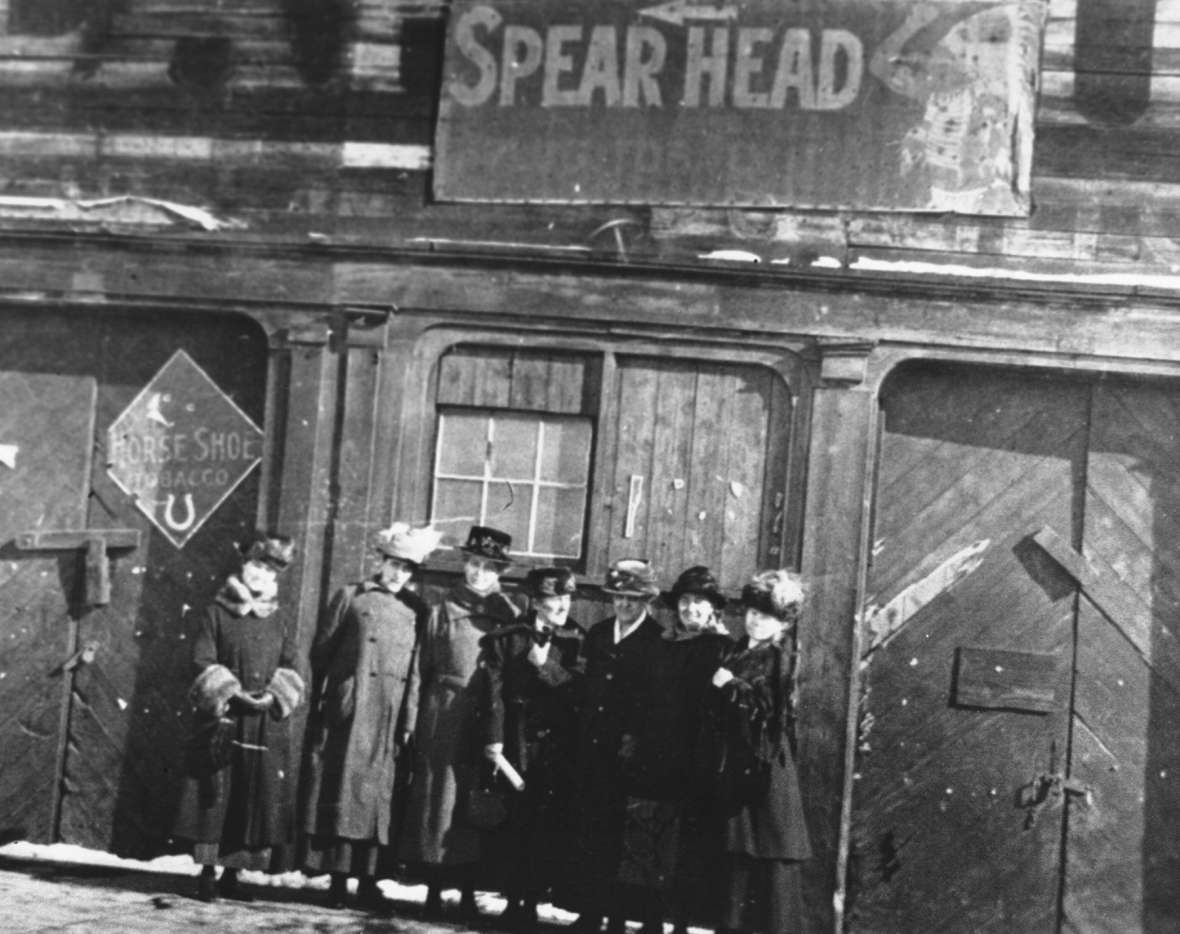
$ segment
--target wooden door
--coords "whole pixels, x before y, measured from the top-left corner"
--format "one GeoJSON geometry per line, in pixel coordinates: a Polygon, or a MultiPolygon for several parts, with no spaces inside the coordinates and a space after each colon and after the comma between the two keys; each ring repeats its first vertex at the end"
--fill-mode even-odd
{"type": "Polygon", "coordinates": [[[1005,373],[923,367],[897,373],[883,394],[883,425],[863,663],[862,717],[854,794],[849,930],[859,932],[910,934],[1049,934],[1056,931],[1062,810],[1022,808],[1021,794],[1038,776],[1064,769],[1068,740],[1068,694],[1076,591],[1067,576],[1029,539],[1029,532],[1050,524],[1072,537],[1079,533],[1080,483],[1085,462],[1088,388],[1083,384],[1005,373]],[[992,650],[1039,665],[1038,684],[1017,686],[1037,694],[1036,710],[1013,699],[994,707],[963,674],[964,660],[992,650]]]}
{"type": "Polygon", "coordinates": [[[1164,934],[1180,930],[1180,541],[1180,386],[1110,381],[1094,389],[1085,494],[1084,562],[1074,568],[1084,594],[1079,606],[1077,667],[1072,726],[1071,778],[1089,794],[1070,795],[1063,908],[1065,930],[1073,934],[1164,934]]]}
{"type": "Polygon", "coordinates": [[[0,312],[0,445],[17,444],[15,471],[0,462],[0,518],[4,561],[0,563],[0,743],[0,831],[4,836],[68,842],[136,857],[151,857],[169,849],[192,672],[189,611],[209,600],[235,559],[234,547],[257,522],[258,482],[256,470],[224,500],[182,549],[175,548],[107,474],[103,453],[108,428],[176,351],[183,348],[225,393],[259,425],[263,422],[266,357],[265,337],[248,321],[226,317],[136,314],[104,310],[90,315],[0,312]],[[139,529],[142,544],[132,552],[112,553],[110,604],[94,607],[78,599],[82,552],[30,553],[15,549],[15,536],[27,530],[80,529],[139,529]]]}
{"type": "Polygon", "coordinates": [[[926,366],[901,372],[883,395],[884,421],[870,590],[877,596],[865,615],[864,698],[854,802],[850,930],[869,932],[1066,931],[1072,934],[1164,934],[1180,927],[1180,659],[1176,631],[1180,592],[1180,386],[1139,381],[1079,380],[926,366]],[[1033,664],[1022,678],[1003,670],[1009,661],[1033,664]],[[995,660],[994,670],[978,671],[979,658],[995,660]]]}
{"type": "Polygon", "coordinates": [[[780,561],[791,403],[788,389],[779,375],[764,367],[661,358],[619,357],[616,372],[616,455],[608,505],[611,518],[605,549],[611,560],[628,556],[648,558],[662,577],[670,581],[690,565],[708,565],[725,588],[738,588],[752,571],[780,561]]]}
{"type": "MultiPolygon", "coordinates": [[[[0,598],[0,780],[0,841],[23,839],[48,843],[54,835],[60,759],[64,751],[64,727],[73,670],[67,663],[76,642],[77,619],[71,614],[70,593],[76,584],[76,564],[53,553],[18,551],[15,540],[24,532],[40,529],[81,529],[85,524],[97,383],[91,375],[34,371],[19,366],[10,341],[7,350],[0,349],[0,598]]],[[[64,329],[56,339],[69,339],[64,329]]]]}

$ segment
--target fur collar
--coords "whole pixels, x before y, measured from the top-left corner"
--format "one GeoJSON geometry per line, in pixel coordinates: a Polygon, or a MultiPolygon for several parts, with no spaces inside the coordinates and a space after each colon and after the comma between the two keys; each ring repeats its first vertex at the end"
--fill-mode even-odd
{"type": "Polygon", "coordinates": [[[233,614],[240,617],[251,615],[260,618],[270,617],[278,608],[277,597],[256,597],[237,575],[230,575],[216,597],[216,602],[233,614]]]}

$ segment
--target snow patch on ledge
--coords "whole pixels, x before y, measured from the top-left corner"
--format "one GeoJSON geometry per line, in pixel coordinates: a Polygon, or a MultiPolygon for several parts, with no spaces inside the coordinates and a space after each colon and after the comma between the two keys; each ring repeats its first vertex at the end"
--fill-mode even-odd
{"type": "Polygon", "coordinates": [[[1180,274],[1144,273],[1050,273],[994,267],[977,267],[961,264],[908,261],[888,261],[862,257],[855,260],[848,268],[857,271],[944,276],[1002,279],[1047,283],[1055,282],[1098,286],[1096,285],[1157,288],[1167,290],[1180,290],[1180,274]]]}

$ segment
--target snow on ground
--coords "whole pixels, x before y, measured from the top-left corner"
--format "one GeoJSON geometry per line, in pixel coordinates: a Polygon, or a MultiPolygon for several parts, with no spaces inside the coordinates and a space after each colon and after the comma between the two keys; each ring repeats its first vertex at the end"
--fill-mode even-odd
{"type": "MultiPolygon", "coordinates": [[[[0,846],[0,857],[23,861],[108,867],[176,875],[196,876],[200,868],[188,855],[169,855],[146,861],[121,858],[112,854],[69,844],[37,844],[22,841],[0,846]]],[[[269,886],[295,890],[326,891],[329,884],[328,874],[309,877],[298,871],[272,875],[260,872],[242,871],[242,882],[257,886],[269,886]]],[[[427,886],[405,884],[390,880],[383,880],[379,884],[384,896],[400,903],[424,903],[427,886]]],[[[537,907],[541,923],[564,924],[572,922],[576,915],[548,904],[537,907]]],[[[498,894],[479,892],[477,900],[481,913],[494,916],[503,910],[505,902],[498,894]]],[[[444,901],[458,903],[459,894],[457,890],[443,892],[444,901]]],[[[350,887],[355,891],[356,880],[350,880],[350,887]]]]}

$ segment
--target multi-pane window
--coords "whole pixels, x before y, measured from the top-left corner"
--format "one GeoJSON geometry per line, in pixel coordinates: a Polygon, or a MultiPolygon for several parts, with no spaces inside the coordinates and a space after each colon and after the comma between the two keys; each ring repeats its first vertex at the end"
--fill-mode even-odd
{"type": "Polygon", "coordinates": [[[542,559],[576,559],[582,556],[593,426],[590,417],[531,412],[447,408],[439,413],[431,522],[442,527],[460,528],[468,524],[490,525],[512,534],[514,554],[542,559]]]}

